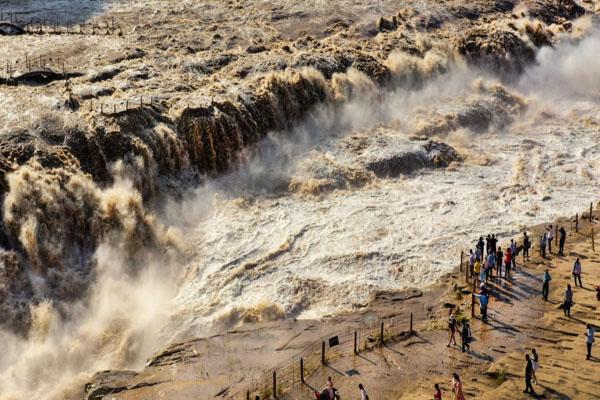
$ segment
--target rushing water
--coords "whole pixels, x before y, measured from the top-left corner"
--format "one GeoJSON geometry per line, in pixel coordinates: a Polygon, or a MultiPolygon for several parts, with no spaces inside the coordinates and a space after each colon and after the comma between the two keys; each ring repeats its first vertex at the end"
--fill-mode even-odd
{"type": "MultiPolygon", "coordinates": [[[[0,365],[1,398],[65,398],[74,397],[91,372],[108,368],[141,368],[147,355],[177,337],[206,334],[233,326],[241,321],[288,317],[309,318],[352,309],[367,302],[374,290],[428,285],[458,262],[459,250],[468,248],[476,236],[494,231],[501,239],[501,246],[529,225],[582,210],[597,195],[600,162],[599,125],[600,84],[597,73],[600,35],[592,35],[581,42],[539,52],[539,64],[527,70],[520,82],[502,85],[494,79],[459,64],[417,90],[395,89],[381,96],[366,96],[339,107],[321,106],[289,132],[272,133],[237,171],[206,182],[181,200],[169,201],[159,219],[178,230],[172,235],[191,256],[185,263],[173,258],[167,266],[150,255],[140,262],[139,274],[128,274],[120,244],[109,237],[96,253],[97,273],[88,298],[59,311],[49,300],[32,307],[32,329],[27,340],[4,331],[0,336],[4,353],[0,365]],[[374,161],[386,163],[399,154],[421,154],[425,142],[414,135],[432,137],[455,148],[464,159],[443,169],[426,168],[391,177],[379,177],[367,167],[374,161]]],[[[99,207],[119,211],[140,200],[126,180],[96,194],[99,207]]],[[[140,216],[125,214],[124,229],[140,216]]]]}

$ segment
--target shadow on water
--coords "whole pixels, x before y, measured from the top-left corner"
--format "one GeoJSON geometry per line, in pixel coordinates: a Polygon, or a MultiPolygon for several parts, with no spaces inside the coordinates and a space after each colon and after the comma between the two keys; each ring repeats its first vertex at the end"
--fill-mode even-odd
{"type": "Polygon", "coordinates": [[[96,15],[102,14],[110,3],[115,3],[115,0],[5,0],[0,2],[0,12],[2,12],[4,21],[11,21],[11,16],[19,22],[28,22],[33,19],[57,21],[60,24],[66,24],[70,22],[74,24],[85,21],[96,15]]]}

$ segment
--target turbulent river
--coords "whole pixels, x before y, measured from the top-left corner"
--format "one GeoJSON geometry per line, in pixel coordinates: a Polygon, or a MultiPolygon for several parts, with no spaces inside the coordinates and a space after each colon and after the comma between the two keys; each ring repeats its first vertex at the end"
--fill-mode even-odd
{"type": "MultiPolygon", "coordinates": [[[[60,316],[50,300],[32,307],[32,329],[27,339],[4,330],[1,334],[0,399],[66,397],[73,386],[82,385],[92,372],[109,368],[141,368],[149,354],[173,340],[226,330],[243,321],[284,318],[314,318],[363,307],[375,290],[427,286],[456,265],[461,250],[469,248],[477,236],[492,232],[500,237],[502,247],[530,225],[578,212],[597,199],[600,165],[600,58],[600,35],[594,32],[582,40],[540,50],[536,64],[528,68],[517,82],[506,83],[451,59],[446,71],[418,87],[400,87],[376,92],[365,80],[359,96],[339,106],[318,106],[291,130],[272,132],[247,153],[244,164],[232,171],[206,182],[176,199],[165,200],[158,217],[186,256],[142,260],[137,274],[126,273],[126,262],[117,243],[106,240],[96,251],[97,272],[88,298],[73,302],[60,316]],[[458,155],[441,166],[431,158],[458,155]]],[[[111,188],[113,196],[131,188],[125,179],[111,188]]]]}

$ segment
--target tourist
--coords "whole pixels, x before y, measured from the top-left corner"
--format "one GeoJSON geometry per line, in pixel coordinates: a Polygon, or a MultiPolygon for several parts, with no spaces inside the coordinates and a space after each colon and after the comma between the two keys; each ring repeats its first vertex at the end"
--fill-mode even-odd
{"type": "Polygon", "coordinates": [[[532,353],[530,357],[530,358],[532,362],[532,384],[537,384],[536,372],[537,372],[539,363],[538,365],[539,358],[537,353],[535,349],[532,349],[532,353]]]}
{"type": "Polygon", "coordinates": [[[484,248],[484,244],[483,237],[480,237],[478,242],[476,246],[479,251],[478,257],[481,259],[483,259],[484,253],[483,254],[484,248]]]}
{"type": "Polygon", "coordinates": [[[526,387],[524,391],[524,393],[534,394],[535,396],[535,392],[532,386],[533,368],[532,362],[530,357],[528,353],[525,357],[526,361],[525,376],[525,381],[526,387]]]}
{"type": "Polygon", "coordinates": [[[516,268],[516,258],[518,254],[518,250],[516,242],[515,243],[514,239],[511,239],[511,246],[510,244],[511,255],[512,267],[515,268],[516,268]]]}
{"type": "Polygon", "coordinates": [[[483,282],[482,277],[481,275],[482,271],[480,259],[481,258],[477,257],[474,266],[474,274],[475,276],[479,276],[479,280],[483,282]]]}
{"type": "Polygon", "coordinates": [[[559,251],[558,255],[560,256],[564,256],[564,246],[566,238],[566,232],[563,226],[559,230],[559,251]]]}
{"type": "Polygon", "coordinates": [[[514,256],[510,247],[506,250],[504,262],[505,270],[505,276],[509,278],[510,272],[510,271],[514,256]]]}
{"type": "Polygon", "coordinates": [[[462,384],[459,377],[457,373],[453,373],[452,383],[453,399],[454,400],[465,400],[463,392],[462,384]]]}
{"type": "Polygon", "coordinates": [[[451,344],[457,345],[455,338],[455,334],[457,326],[457,322],[455,316],[451,313],[448,323],[448,326],[450,338],[447,347],[451,347],[451,344]]]}
{"type": "Polygon", "coordinates": [[[543,277],[543,284],[542,295],[545,301],[548,301],[549,290],[549,286],[551,279],[552,279],[550,274],[548,268],[546,268],[543,277]]]}
{"type": "Polygon", "coordinates": [[[465,349],[469,351],[470,351],[470,347],[469,343],[470,337],[470,332],[469,325],[467,320],[464,320],[462,324],[461,336],[462,352],[465,352],[465,349]]]}
{"type": "Polygon", "coordinates": [[[554,239],[553,227],[551,224],[548,229],[547,227],[546,237],[547,235],[547,241],[548,253],[551,254],[552,244],[553,239],[554,239]]]}
{"type": "Polygon", "coordinates": [[[487,322],[487,309],[489,298],[487,292],[483,292],[485,293],[475,294],[475,296],[479,298],[480,307],[480,311],[482,319],[483,322],[487,322]]]}
{"type": "Polygon", "coordinates": [[[491,238],[489,234],[488,234],[486,238],[486,254],[489,255],[491,251],[491,238]]]}
{"type": "Polygon", "coordinates": [[[359,388],[361,400],[369,400],[369,397],[363,385],[361,384],[358,385],[359,388]]]}
{"type": "Polygon", "coordinates": [[[325,388],[327,391],[330,400],[333,400],[335,396],[335,391],[334,386],[332,382],[332,378],[329,376],[327,380],[327,383],[325,388]]]}
{"type": "Polygon", "coordinates": [[[442,400],[442,394],[440,389],[439,384],[436,383],[434,386],[434,400],[442,400]]]}
{"type": "Polygon", "coordinates": [[[586,339],[587,351],[586,360],[590,360],[592,357],[591,353],[593,344],[595,340],[594,337],[594,329],[592,325],[591,324],[587,324],[585,333],[586,339]]]}
{"type": "Polygon", "coordinates": [[[490,253],[487,260],[486,271],[486,280],[488,280],[490,278],[493,271],[493,269],[495,265],[495,260],[496,256],[494,253],[490,253]]]}
{"type": "Polygon", "coordinates": [[[546,258],[546,248],[547,236],[545,231],[541,236],[540,239],[540,255],[542,258],[546,258]]]}
{"type": "Polygon", "coordinates": [[[499,277],[501,277],[501,269],[504,255],[501,248],[499,246],[496,252],[495,265],[496,263],[497,275],[499,277]]]}
{"type": "Polygon", "coordinates": [[[574,278],[575,284],[576,287],[577,285],[578,280],[579,282],[579,286],[583,288],[581,278],[582,268],[581,263],[579,258],[577,258],[574,264],[572,272],[574,278]]]}
{"type": "Polygon", "coordinates": [[[492,234],[492,236],[490,240],[491,252],[495,253],[496,251],[498,239],[496,238],[495,234],[492,234]]]}
{"type": "Polygon", "coordinates": [[[526,259],[529,260],[529,251],[531,247],[531,242],[526,232],[524,232],[523,247],[523,260],[525,261],[526,259]]]}
{"type": "Polygon", "coordinates": [[[563,307],[564,315],[566,316],[570,316],[570,312],[573,302],[573,293],[570,284],[568,284],[565,293],[563,307]]]}

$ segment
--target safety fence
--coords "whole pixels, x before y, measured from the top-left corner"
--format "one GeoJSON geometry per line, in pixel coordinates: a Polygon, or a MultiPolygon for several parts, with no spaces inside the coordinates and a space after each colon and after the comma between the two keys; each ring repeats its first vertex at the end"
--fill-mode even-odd
{"type": "Polygon", "coordinates": [[[295,399],[306,398],[306,394],[318,389],[310,385],[311,377],[325,366],[343,357],[356,355],[414,335],[415,331],[413,325],[413,313],[408,317],[395,316],[378,320],[370,324],[364,324],[329,334],[317,340],[308,346],[299,354],[279,365],[265,372],[253,380],[244,392],[233,394],[232,398],[261,399],[276,398],[280,399],[284,398],[295,399]]]}
{"type": "Polygon", "coordinates": [[[102,19],[97,17],[93,17],[83,20],[77,20],[69,18],[65,13],[58,16],[38,17],[23,18],[28,13],[15,11],[9,12],[0,11],[0,23],[11,24],[16,28],[18,33],[36,35],[61,35],[68,34],[91,35],[115,35],[119,36],[123,34],[122,27],[114,17],[107,19],[102,19]]]}

